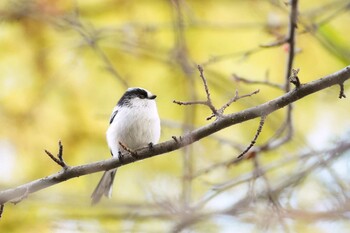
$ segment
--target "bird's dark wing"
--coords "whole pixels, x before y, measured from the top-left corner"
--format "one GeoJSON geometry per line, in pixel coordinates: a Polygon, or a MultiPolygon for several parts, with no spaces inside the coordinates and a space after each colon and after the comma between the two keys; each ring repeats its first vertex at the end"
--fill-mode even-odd
{"type": "Polygon", "coordinates": [[[112,114],[110,118],[110,123],[111,125],[113,121],[118,112],[118,110],[115,110],[112,114]]]}

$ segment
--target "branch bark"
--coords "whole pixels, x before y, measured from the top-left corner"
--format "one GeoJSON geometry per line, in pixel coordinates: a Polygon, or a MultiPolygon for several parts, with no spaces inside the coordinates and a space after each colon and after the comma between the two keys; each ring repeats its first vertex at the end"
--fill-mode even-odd
{"type": "Polygon", "coordinates": [[[109,159],[84,165],[68,167],[59,172],[43,178],[38,179],[11,189],[0,191],[0,206],[10,201],[17,200],[21,200],[30,194],[70,179],[81,176],[115,168],[131,163],[158,155],[167,153],[189,145],[205,137],[228,127],[259,117],[266,116],[273,112],[286,106],[304,97],[332,86],[342,84],[350,78],[350,65],[341,70],[320,79],[301,85],[293,90],[275,99],[262,104],[239,112],[226,115],[209,124],[194,130],[184,135],[155,145],[151,148],[147,147],[137,150],[138,157],[137,161],[129,152],[124,154],[122,163],[116,158],[109,159]]]}

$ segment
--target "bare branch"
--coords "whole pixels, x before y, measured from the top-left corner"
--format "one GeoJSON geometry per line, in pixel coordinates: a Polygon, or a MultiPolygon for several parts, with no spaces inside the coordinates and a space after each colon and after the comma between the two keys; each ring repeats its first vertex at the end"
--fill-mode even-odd
{"type": "Polygon", "coordinates": [[[284,38],[267,44],[261,44],[260,47],[265,48],[277,47],[282,45],[288,42],[288,38],[284,38]]]}
{"type": "MultiPolygon", "coordinates": [[[[235,96],[232,98],[224,105],[219,109],[217,111],[220,115],[224,115],[223,114],[226,108],[230,106],[233,103],[239,100],[240,99],[247,97],[251,97],[253,95],[258,94],[260,90],[259,89],[255,91],[254,91],[251,93],[240,96],[239,95],[237,90],[236,89],[235,96]]],[[[215,116],[214,114],[206,118],[206,120],[210,120],[211,118],[215,116]]]]}
{"type": "Polygon", "coordinates": [[[286,73],[285,78],[285,90],[287,93],[290,89],[289,77],[291,76],[292,67],[294,62],[295,50],[295,30],[297,27],[298,4],[298,0],[291,0],[291,7],[289,25],[289,30],[287,38],[287,40],[289,47],[289,51],[287,61],[286,73]]]}
{"type": "Polygon", "coordinates": [[[207,118],[207,120],[211,119],[213,116],[220,117],[223,115],[215,108],[213,104],[210,96],[210,92],[208,86],[207,81],[204,75],[204,71],[202,66],[198,65],[197,67],[199,71],[203,84],[205,91],[207,100],[205,101],[189,101],[185,102],[173,100],[173,104],[174,103],[181,105],[193,105],[197,104],[204,105],[208,106],[211,110],[212,111],[212,115],[207,118]]]}
{"type": "Polygon", "coordinates": [[[207,107],[207,101],[187,101],[185,102],[181,101],[173,100],[173,103],[180,105],[193,105],[197,104],[202,105],[206,105],[207,107]]]}
{"type": "Polygon", "coordinates": [[[67,166],[64,161],[63,156],[63,146],[61,141],[60,139],[58,144],[59,146],[59,151],[57,156],[64,166],[65,167],[67,166]]]}
{"type": "Polygon", "coordinates": [[[0,219],[1,219],[4,209],[4,204],[1,204],[0,207],[0,219]]]}
{"type": "Polygon", "coordinates": [[[206,79],[204,75],[204,71],[202,67],[203,66],[198,65],[197,67],[200,73],[200,76],[202,80],[206,95],[207,99],[206,101],[191,101],[185,102],[173,100],[173,104],[174,103],[181,105],[192,105],[199,104],[208,106],[212,111],[214,116],[215,115],[218,116],[218,113],[212,102],[208,86],[206,79]]]}
{"type": "Polygon", "coordinates": [[[237,156],[237,158],[241,158],[244,155],[253,147],[256,142],[256,141],[262,130],[262,128],[264,124],[266,117],[264,114],[262,117],[261,115],[261,119],[259,125],[259,126],[253,140],[252,140],[250,144],[241,154],[237,156]]]}
{"type": "Polygon", "coordinates": [[[223,115],[224,110],[228,107],[234,102],[242,98],[249,97],[260,92],[257,90],[249,94],[244,95],[240,96],[239,97],[238,92],[236,89],[235,96],[232,98],[224,105],[218,110],[215,107],[212,102],[210,95],[210,93],[205,76],[204,75],[204,71],[202,66],[198,65],[198,69],[200,73],[200,77],[201,77],[206,94],[207,100],[205,101],[189,101],[185,102],[173,100],[173,103],[175,103],[179,105],[193,105],[197,104],[204,105],[208,106],[212,111],[212,115],[211,115],[205,119],[209,120],[216,116],[218,119],[218,117],[222,117],[223,115]]]}
{"type": "Polygon", "coordinates": [[[56,163],[61,166],[59,159],[58,159],[50,152],[46,150],[44,150],[47,155],[56,163]]]}
{"type": "Polygon", "coordinates": [[[340,85],[340,90],[339,97],[340,99],[345,98],[346,98],[346,95],[344,93],[344,84],[342,83],[338,84],[340,85]]]}
{"type": "MultiPolygon", "coordinates": [[[[126,145],[119,141],[120,142],[118,142],[121,147],[121,148],[129,153],[130,153],[130,155],[136,159],[137,159],[138,155],[137,157],[137,152],[134,151],[127,147],[126,145]]],[[[120,157],[123,158],[123,157],[122,153],[120,157]]]]}
{"type": "Polygon", "coordinates": [[[59,150],[57,156],[57,158],[50,152],[47,150],[45,150],[45,152],[53,161],[59,165],[64,169],[67,169],[68,165],[65,162],[63,158],[63,146],[61,142],[61,141],[58,142],[59,150]]]}
{"type": "Polygon", "coordinates": [[[271,87],[276,88],[280,90],[283,90],[283,86],[277,83],[273,83],[268,81],[269,80],[261,81],[256,81],[251,80],[241,77],[236,74],[233,74],[232,77],[233,80],[237,82],[242,82],[248,84],[254,84],[265,85],[271,87]]]}
{"type": "Polygon", "coordinates": [[[297,89],[301,84],[298,76],[298,74],[300,70],[299,68],[297,69],[292,69],[291,74],[290,78],[289,76],[289,81],[295,85],[297,89]]]}
{"type": "Polygon", "coordinates": [[[207,98],[207,103],[210,108],[215,116],[217,113],[217,111],[215,107],[213,106],[212,101],[211,99],[209,90],[206,79],[204,76],[204,71],[202,67],[203,66],[198,65],[197,67],[200,73],[200,76],[202,80],[206,94],[207,98]]]}
{"type": "MultiPolygon", "coordinates": [[[[294,102],[309,95],[329,87],[343,83],[350,78],[350,65],[341,70],[322,78],[302,85],[298,88],[291,91],[275,99],[254,107],[252,107],[236,113],[226,115],[209,124],[203,126],[181,136],[180,140],[176,141],[173,139],[154,145],[151,150],[148,146],[137,150],[138,161],[179,149],[186,146],[223,129],[255,118],[265,116],[294,102]]],[[[117,158],[113,158],[106,160],[78,166],[71,166],[57,173],[51,175],[19,186],[11,189],[0,191],[0,205],[20,197],[27,192],[30,194],[70,179],[89,174],[112,169],[131,163],[135,162],[135,158],[128,152],[123,154],[123,165],[117,158]]]]}

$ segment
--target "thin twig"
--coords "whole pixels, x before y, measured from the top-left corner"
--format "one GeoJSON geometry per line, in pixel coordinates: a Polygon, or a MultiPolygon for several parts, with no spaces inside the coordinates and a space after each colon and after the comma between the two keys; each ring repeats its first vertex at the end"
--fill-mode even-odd
{"type": "Polygon", "coordinates": [[[299,86],[300,88],[301,83],[300,82],[300,78],[299,80],[298,74],[300,70],[299,68],[295,69],[292,69],[291,74],[290,78],[289,76],[289,81],[295,85],[297,89],[299,86]]]}
{"type": "Polygon", "coordinates": [[[173,100],[173,103],[180,105],[195,105],[197,104],[202,105],[206,105],[207,107],[207,101],[187,101],[185,102],[181,101],[173,100]]]}
{"type": "MultiPolygon", "coordinates": [[[[122,149],[130,153],[132,157],[134,157],[136,160],[138,157],[137,152],[133,150],[132,150],[126,146],[126,145],[119,141],[119,143],[118,141],[119,145],[123,148],[122,149]]],[[[121,157],[123,157],[122,155],[121,157]]]]}
{"type": "Polygon", "coordinates": [[[48,150],[44,150],[47,155],[56,163],[61,166],[62,166],[59,160],[60,159],[58,159],[50,152],[48,150]]]}
{"type": "Polygon", "coordinates": [[[261,81],[256,81],[251,80],[241,77],[236,74],[233,74],[232,77],[233,80],[237,82],[242,82],[248,84],[254,84],[265,85],[271,87],[276,88],[280,90],[283,90],[283,86],[277,83],[273,83],[268,81],[269,80],[261,81]]]}
{"type": "Polygon", "coordinates": [[[172,140],[173,138],[175,142],[178,143],[178,140],[176,136],[172,136],[172,140]]]}
{"type": "Polygon", "coordinates": [[[243,95],[239,96],[238,92],[236,89],[235,96],[229,100],[226,104],[221,107],[218,111],[219,112],[222,114],[223,114],[224,110],[228,107],[233,103],[243,98],[250,97],[253,95],[257,94],[261,91],[258,89],[250,93],[243,95]]]}
{"type": "Polygon", "coordinates": [[[241,154],[237,156],[237,158],[241,158],[244,155],[255,145],[256,141],[262,130],[264,123],[265,123],[266,115],[262,115],[260,121],[259,126],[257,130],[253,140],[252,140],[250,144],[241,154]]]}
{"type": "Polygon", "coordinates": [[[58,151],[57,158],[50,152],[47,150],[45,150],[45,152],[53,161],[59,165],[64,169],[67,169],[68,167],[68,166],[65,162],[63,158],[63,146],[61,142],[61,140],[59,140],[58,145],[59,149],[58,151]]]}
{"type": "Polygon", "coordinates": [[[1,219],[4,209],[4,204],[1,204],[0,207],[0,219],[1,219]]]}
{"type": "Polygon", "coordinates": [[[262,129],[263,124],[262,121],[264,122],[266,118],[266,116],[262,116],[260,123],[255,136],[251,143],[240,155],[235,158],[224,161],[217,163],[216,163],[209,167],[202,169],[195,174],[194,177],[198,177],[199,176],[210,172],[216,169],[216,168],[223,167],[232,166],[230,165],[236,164],[243,160],[244,159],[243,155],[247,153],[255,143],[260,133],[262,129]],[[253,141],[254,143],[252,146],[253,141]],[[264,119],[264,120],[262,119],[263,117],[264,119]]]}
{"type": "Polygon", "coordinates": [[[270,43],[265,44],[261,44],[260,47],[264,48],[268,48],[277,47],[282,45],[288,42],[288,38],[284,38],[270,43]]]}
{"type": "MultiPolygon", "coordinates": [[[[233,103],[243,98],[247,97],[251,97],[251,96],[259,93],[260,92],[259,88],[258,90],[256,90],[251,93],[240,96],[239,95],[237,89],[235,92],[235,96],[232,98],[225,104],[219,109],[217,111],[218,114],[223,115],[226,108],[228,107],[233,103]]],[[[215,116],[213,113],[212,115],[206,118],[206,120],[209,120],[215,116]]]]}
{"type": "Polygon", "coordinates": [[[340,99],[345,98],[346,98],[346,96],[344,92],[344,83],[340,83],[339,86],[340,86],[340,90],[339,97],[340,99]]]}
{"type": "Polygon", "coordinates": [[[67,166],[64,161],[63,156],[63,146],[61,141],[60,139],[58,145],[59,143],[59,151],[57,156],[60,161],[61,161],[65,168],[67,166]]]}
{"type": "Polygon", "coordinates": [[[197,67],[200,73],[200,76],[202,80],[205,90],[207,98],[207,103],[211,110],[212,110],[213,114],[217,114],[217,111],[215,107],[213,106],[212,101],[211,99],[209,90],[206,79],[204,76],[204,71],[202,66],[198,65],[197,67]]]}
{"type": "MultiPolygon", "coordinates": [[[[210,94],[210,93],[206,78],[205,79],[203,67],[200,65],[197,66],[200,76],[202,80],[206,95],[206,101],[188,101],[184,102],[182,101],[173,100],[173,103],[175,103],[179,105],[194,105],[198,104],[200,105],[204,105],[208,106],[211,110],[213,115],[217,117],[220,117],[221,115],[218,111],[214,106],[211,99],[210,94]]],[[[207,118],[207,120],[212,118],[211,116],[207,118]]]]}

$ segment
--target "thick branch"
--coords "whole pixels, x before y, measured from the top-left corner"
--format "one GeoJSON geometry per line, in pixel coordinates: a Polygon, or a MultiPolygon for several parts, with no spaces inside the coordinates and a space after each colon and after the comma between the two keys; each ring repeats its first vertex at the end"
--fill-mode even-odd
{"type": "MultiPolygon", "coordinates": [[[[147,147],[137,150],[138,160],[142,160],[151,157],[169,152],[191,144],[205,137],[228,127],[259,117],[265,116],[294,102],[304,97],[334,85],[338,85],[343,83],[350,78],[350,65],[341,70],[325,77],[302,85],[298,88],[291,91],[275,99],[260,105],[235,113],[226,115],[209,124],[199,128],[180,137],[177,137],[177,140],[172,139],[168,141],[154,145],[151,149],[147,147]]],[[[114,158],[89,164],[71,167],[49,176],[25,184],[12,189],[8,189],[0,192],[0,205],[5,203],[14,199],[19,199],[23,196],[40,190],[73,178],[122,166],[137,161],[130,153],[125,153],[123,157],[123,163],[119,162],[117,158],[114,158]]]]}

